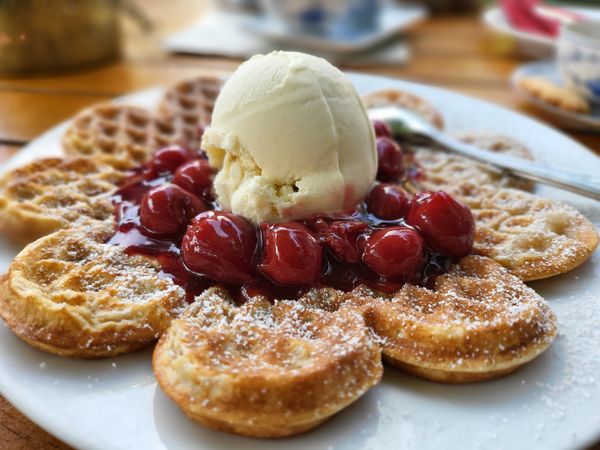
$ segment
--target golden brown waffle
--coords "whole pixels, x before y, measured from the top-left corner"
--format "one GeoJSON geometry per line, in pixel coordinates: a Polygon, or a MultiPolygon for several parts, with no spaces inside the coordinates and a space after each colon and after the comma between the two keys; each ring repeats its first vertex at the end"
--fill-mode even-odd
{"type": "Polygon", "coordinates": [[[113,207],[109,197],[126,175],[108,165],[101,164],[89,158],[62,159],[58,158],[50,158],[38,160],[7,173],[0,181],[0,231],[18,243],[25,244],[59,229],[76,226],[91,221],[112,219],[113,215],[113,207]]]}
{"type": "Polygon", "coordinates": [[[469,256],[464,258],[446,274],[438,277],[431,289],[410,285],[406,285],[390,299],[362,300],[366,305],[365,315],[367,322],[384,340],[383,352],[387,361],[403,370],[429,380],[448,383],[464,383],[494,378],[510,373],[537,356],[549,347],[556,335],[556,319],[548,304],[530,288],[525,285],[492,260],[483,257],[469,256]]]}
{"type": "Polygon", "coordinates": [[[479,186],[469,183],[464,183],[448,190],[462,200],[471,210],[476,221],[476,235],[473,252],[490,257],[504,266],[513,274],[526,281],[542,279],[570,271],[585,262],[598,246],[599,238],[595,227],[578,211],[566,204],[554,200],[541,198],[515,189],[500,189],[487,186],[479,186]]]}
{"type": "Polygon", "coordinates": [[[214,105],[223,83],[221,78],[213,76],[201,76],[199,77],[182,81],[172,86],[165,94],[159,105],[158,110],[159,116],[165,119],[179,123],[188,140],[196,143],[196,147],[200,147],[197,141],[199,137],[198,128],[200,126],[204,127],[210,124],[214,105]]]}
{"type": "MultiPolygon", "coordinates": [[[[455,154],[427,148],[420,148],[416,151],[415,158],[424,170],[425,178],[421,183],[425,188],[431,190],[444,190],[466,181],[479,185],[510,187],[526,190],[533,190],[533,182],[509,175],[504,172],[455,154]]],[[[533,156],[525,146],[513,139],[505,136],[485,133],[462,133],[456,136],[464,142],[475,145],[481,149],[531,160],[533,156]]]]}
{"type": "Polygon", "coordinates": [[[441,113],[428,101],[409,92],[397,90],[389,89],[372,92],[361,97],[363,103],[367,109],[380,106],[398,106],[416,112],[435,126],[440,129],[444,129],[444,122],[441,113]]]}
{"type": "Polygon", "coordinates": [[[174,144],[191,146],[195,143],[188,141],[188,137],[179,124],[175,121],[154,117],[146,110],[131,106],[112,104],[101,104],[84,110],[75,117],[63,138],[63,144],[66,155],[90,157],[119,169],[125,169],[134,167],[148,160],[153,153],[160,148],[174,144]]]}
{"type": "Polygon", "coordinates": [[[379,382],[382,374],[380,346],[364,323],[362,316],[351,310],[341,309],[335,313],[307,307],[300,302],[284,301],[272,305],[265,300],[253,300],[240,307],[232,306],[223,290],[211,289],[200,296],[182,317],[174,321],[168,332],[161,338],[154,352],[153,367],[160,386],[183,410],[188,416],[211,428],[256,437],[283,437],[311,429],[354,401],[379,382]]]}
{"type": "Polygon", "coordinates": [[[136,350],[153,343],[185,304],[185,293],[170,280],[159,275],[161,269],[157,261],[139,256],[127,256],[123,248],[103,243],[112,234],[113,224],[97,223],[93,228],[60,230],[29,245],[15,258],[0,286],[0,315],[16,335],[31,345],[45,351],[65,356],[88,358],[108,357],[136,350]]]}

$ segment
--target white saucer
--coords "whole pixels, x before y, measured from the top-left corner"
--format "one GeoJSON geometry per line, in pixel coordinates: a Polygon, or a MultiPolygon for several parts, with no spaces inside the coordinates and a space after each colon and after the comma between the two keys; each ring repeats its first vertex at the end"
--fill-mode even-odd
{"type": "Polygon", "coordinates": [[[378,25],[375,29],[361,33],[351,34],[346,33],[342,35],[334,33],[322,36],[295,32],[281,23],[267,16],[249,16],[242,24],[245,30],[262,37],[284,45],[290,45],[316,51],[342,54],[362,51],[379,44],[411,26],[425,19],[427,15],[426,9],[420,5],[405,5],[399,6],[389,5],[382,10],[379,18],[378,25]]]}
{"type": "Polygon", "coordinates": [[[552,115],[556,120],[558,124],[566,128],[587,131],[600,132],[600,105],[592,105],[592,110],[590,114],[584,114],[571,112],[548,103],[533,95],[529,92],[519,87],[519,80],[526,77],[541,77],[560,85],[562,82],[555,65],[554,61],[542,61],[520,65],[511,76],[511,81],[514,88],[529,101],[541,109],[552,115]]]}

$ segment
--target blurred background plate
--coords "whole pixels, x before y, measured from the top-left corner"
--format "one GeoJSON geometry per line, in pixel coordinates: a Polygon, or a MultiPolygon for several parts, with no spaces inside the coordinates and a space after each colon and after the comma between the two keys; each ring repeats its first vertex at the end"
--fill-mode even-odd
{"type": "Polygon", "coordinates": [[[519,87],[519,81],[526,77],[540,77],[548,80],[555,84],[560,85],[564,84],[557,70],[555,61],[551,60],[546,61],[534,62],[521,65],[513,72],[511,79],[512,85],[522,96],[542,110],[551,115],[557,125],[567,128],[586,131],[600,132],[600,105],[591,104],[592,110],[590,114],[583,114],[572,112],[566,110],[548,103],[533,95],[529,92],[519,87]]]}
{"type": "MultiPolygon", "coordinates": [[[[494,7],[487,10],[483,13],[483,19],[487,26],[491,29],[514,40],[515,49],[516,53],[535,58],[549,58],[553,56],[555,47],[555,41],[551,38],[519,30],[514,27],[510,24],[501,8],[494,7]]],[[[593,20],[600,20],[600,8],[576,7],[568,7],[573,11],[593,20]]]]}
{"type": "Polygon", "coordinates": [[[422,21],[427,17],[427,8],[422,5],[401,5],[385,2],[375,12],[371,11],[373,26],[353,27],[342,18],[337,25],[325,28],[319,32],[296,26],[292,17],[286,17],[285,12],[255,12],[251,10],[228,8],[223,7],[203,15],[195,24],[166,37],[163,41],[163,46],[168,52],[200,55],[219,55],[237,58],[246,58],[258,53],[265,53],[277,49],[305,51],[327,58],[331,62],[348,66],[385,65],[397,65],[406,63],[410,57],[409,45],[401,34],[422,21]]]}

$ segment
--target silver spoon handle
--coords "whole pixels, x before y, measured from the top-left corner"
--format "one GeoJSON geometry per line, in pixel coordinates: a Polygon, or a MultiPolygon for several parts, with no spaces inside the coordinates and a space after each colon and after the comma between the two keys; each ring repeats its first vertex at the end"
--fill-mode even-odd
{"type": "Polygon", "coordinates": [[[476,160],[500,168],[520,177],[554,186],[592,198],[600,201],[600,179],[577,173],[570,172],[508,155],[483,151],[474,146],[459,141],[439,132],[434,132],[430,137],[434,143],[448,150],[476,160]]]}

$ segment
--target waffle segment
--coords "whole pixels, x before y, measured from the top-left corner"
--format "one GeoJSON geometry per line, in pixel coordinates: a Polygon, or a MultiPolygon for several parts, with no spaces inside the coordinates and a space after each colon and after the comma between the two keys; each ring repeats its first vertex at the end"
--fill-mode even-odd
{"type": "Polygon", "coordinates": [[[409,92],[392,89],[386,89],[372,92],[361,97],[363,103],[366,109],[377,107],[390,106],[396,106],[410,110],[420,115],[439,129],[444,129],[444,123],[442,115],[430,102],[420,97],[409,92]]]}
{"type": "Polygon", "coordinates": [[[206,126],[210,124],[214,105],[223,83],[223,79],[212,76],[199,76],[199,77],[182,81],[169,88],[163,97],[158,108],[158,115],[165,120],[178,124],[189,141],[195,142],[198,149],[200,144],[198,140],[201,134],[197,128],[206,126]]]}
{"type": "Polygon", "coordinates": [[[288,436],[311,429],[354,401],[379,382],[382,374],[380,348],[359,314],[350,310],[339,310],[336,314],[308,307],[299,302],[281,301],[272,305],[265,300],[252,300],[240,307],[233,306],[223,291],[212,289],[200,296],[185,314],[174,322],[170,329],[160,340],[154,352],[153,367],[160,386],[191,418],[211,428],[249,436],[270,438],[288,436]]]}
{"type": "MultiPolygon", "coordinates": [[[[425,178],[422,182],[423,187],[429,190],[445,190],[450,189],[463,182],[469,182],[475,185],[483,185],[508,187],[531,191],[534,186],[533,182],[509,175],[503,171],[456,154],[428,148],[418,148],[415,154],[416,161],[424,170],[425,178]]],[[[515,140],[506,136],[483,133],[460,133],[456,137],[462,141],[491,152],[500,153],[531,160],[533,159],[531,152],[523,145],[515,140]]]]}
{"type": "Polygon", "coordinates": [[[148,160],[153,153],[160,148],[170,145],[176,144],[193,147],[194,143],[178,123],[170,120],[155,117],[145,109],[124,105],[107,103],[94,106],[84,110],[76,115],[63,137],[63,147],[67,155],[82,156],[90,157],[119,169],[126,169],[134,167],[148,160]]]}
{"type": "Polygon", "coordinates": [[[63,228],[72,227],[91,222],[113,219],[113,207],[109,197],[125,177],[124,173],[88,158],[63,159],[57,158],[37,160],[7,173],[0,181],[0,231],[16,242],[24,244],[63,228]]]}
{"type": "Polygon", "coordinates": [[[361,299],[359,305],[364,310],[367,322],[384,341],[383,353],[387,362],[403,370],[425,379],[447,383],[464,383],[495,378],[512,372],[539,355],[550,346],[557,333],[556,319],[548,304],[538,295],[499,265],[488,258],[476,256],[466,256],[445,275],[438,276],[431,289],[407,284],[390,299],[361,299]]]}
{"type": "Polygon", "coordinates": [[[503,265],[513,274],[526,281],[542,279],[568,272],[585,262],[598,247],[599,237],[594,225],[576,210],[567,204],[550,199],[537,197],[528,193],[513,189],[495,189],[485,186],[475,186],[469,183],[464,183],[450,191],[456,195],[471,209],[477,224],[474,248],[475,253],[488,256],[503,265]]]}
{"type": "Polygon", "coordinates": [[[96,230],[84,229],[60,230],[29,245],[15,258],[0,286],[0,315],[16,335],[31,345],[45,351],[64,356],[87,358],[108,357],[136,350],[153,343],[185,304],[185,293],[170,280],[159,275],[161,269],[157,261],[137,256],[127,256],[123,248],[102,243],[112,234],[112,226],[105,225],[96,230]]]}

